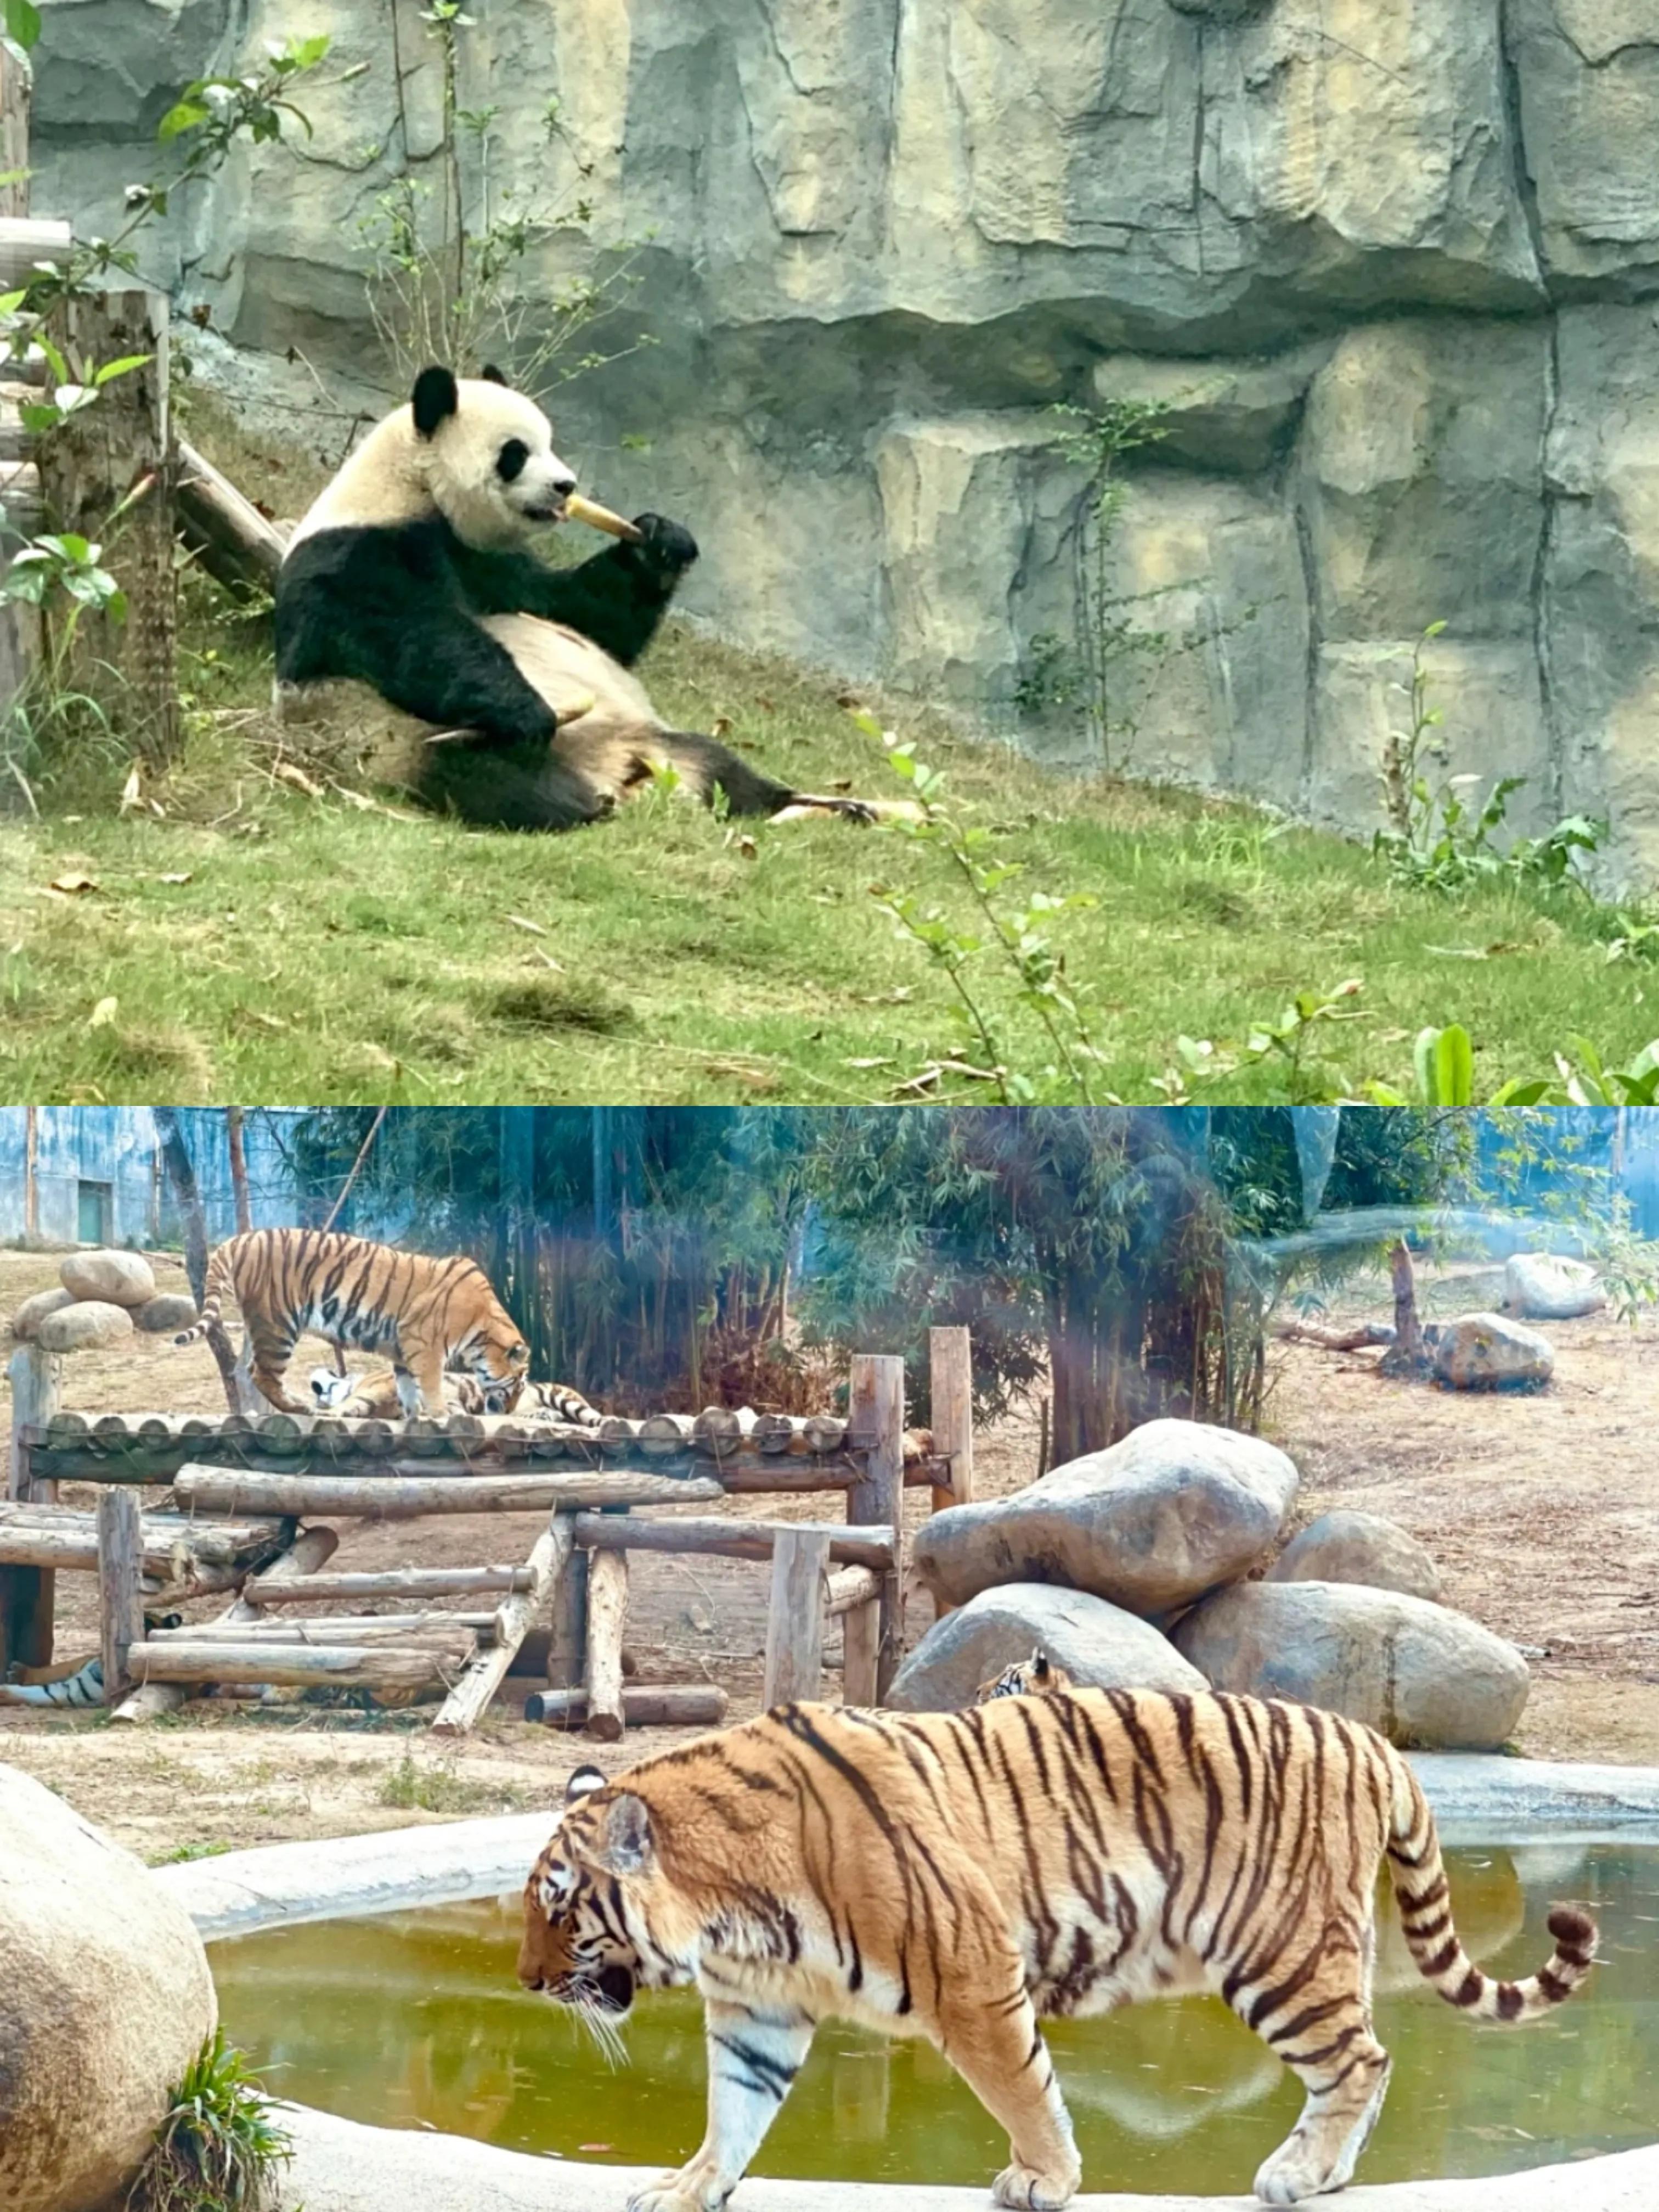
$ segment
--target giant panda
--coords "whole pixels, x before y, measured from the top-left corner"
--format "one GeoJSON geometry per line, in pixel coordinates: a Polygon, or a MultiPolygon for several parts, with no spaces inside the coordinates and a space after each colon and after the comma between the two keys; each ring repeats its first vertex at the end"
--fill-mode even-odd
{"type": "Polygon", "coordinates": [[[713,738],[668,729],[631,667],[650,641],[698,547],[684,527],[652,514],[635,518],[636,543],[615,543],[574,569],[553,570],[526,549],[530,532],[562,520],[577,479],[555,450],[548,416],[492,369],[469,380],[434,365],[420,372],[410,402],[379,422],[341,467],[291,534],[274,594],[278,703],[337,679],[355,679],[436,730],[422,743],[410,781],[425,804],[491,828],[561,830],[601,818],[662,764],[672,765],[685,788],[712,803],[718,789],[733,814],[828,813],[867,821],[881,810],[863,800],[801,793],[766,776],[713,738]]]}

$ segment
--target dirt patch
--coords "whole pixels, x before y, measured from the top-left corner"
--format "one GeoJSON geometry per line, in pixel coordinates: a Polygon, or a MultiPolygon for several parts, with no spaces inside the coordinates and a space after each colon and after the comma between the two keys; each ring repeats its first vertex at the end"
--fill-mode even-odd
{"type": "MultiPolygon", "coordinates": [[[[1659,1328],[1595,1318],[1547,1326],[1557,1352],[1555,1383],[1535,1397],[1465,1397],[1380,1376],[1373,1354],[1334,1355],[1295,1344],[1274,1347],[1267,1426],[1304,1470],[1298,1523],[1337,1504],[1385,1513],[1413,1531],[1443,1567],[1447,1602],[1534,1650],[1534,1687],[1516,1747],[1530,1756],[1659,1764],[1659,1468],[1653,1449],[1653,1407],[1659,1403],[1659,1328]]],[[[0,1756],[30,1771],[144,1855],[348,1832],[479,1812],[553,1806],[576,1756],[619,1766],[665,1746],[666,1732],[640,1731],[614,1751],[527,1725],[501,1705],[463,1747],[439,1752],[417,1716],[223,1707],[204,1699],[157,1729],[112,1729],[100,1717],[0,1711],[0,1756]]],[[[635,1555],[628,1638],[644,1680],[718,1681],[739,1719],[759,1709],[765,1636],[767,1570],[750,1563],[635,1555]]],[[[223,1391],[207,1349],[138,1337],[114,1350],[76,1355],[64,1364],[64,1403],[77,1411],[222,1411],[223,1391]]],[[[522,1561],[539,1533],[540,1516],[510,1515],[342,1528],[337,1569],[522,1561]]],[[[1036,1413],[1020,1412],[975,1440],[979,1494],[1004,1495],[1031,1479],[1039,1441],[1036,1413]]],[[[1499,1278],[1489,1270],[1424,1270],[1424,1307],[1436,1317],[1495,1303],[1499,1278]]],[[[98,1641],[94,1577],[58,1578],[58,1655],[89,1656],[98,1641]]],[[[58,1279],[53,1256],[0,1252],[0,1315],[58,1279]]],[[[836,1517],[840,1502],[829,1498],[733,1500],[729,1511],[763,1517],[836,1517]]],[[[1389,1304],[1382,1279],[1349,1286],[1334,1311],[1383,1316],[1389,1304]]],[[[184,1288],[182,1267],[158,1255],[158,1286],[184,1288]]],[[[927,1512],[927,1492],[907,1493],[912,1526],[927,1512]]],[[[913,1638],[932,1617],[925,1596],[912,1607],[913,1638]]],[[[70,1486],[65,1498],[90,1504],[90,1488],[70,1486]]]]}

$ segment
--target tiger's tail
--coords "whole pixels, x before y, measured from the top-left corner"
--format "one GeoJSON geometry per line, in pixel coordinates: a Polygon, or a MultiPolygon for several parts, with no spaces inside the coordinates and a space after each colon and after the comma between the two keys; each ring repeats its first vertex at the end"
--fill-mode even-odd
{"type": "Polygon", "coordinates": [[[82,1708],[101,1705],[106,1703],[101,1658],[94,1656],[74,1674],[49,1683],[0,1683],[0,1702],[56,1708],[82,1708]]]}
{"type": "Polygon", "coordinates": [[[1445,1869],[1433,1817],[1414,1775],[1402,1757],[1390,1753],[1395,1787],[1387,1858],[1406,1939],[1419,1971],[1443,1999],[1480,2021],[1519,2024],[1539,2017],[1571,1996],[1586,1979],[1595,1961],[1599,1931],[1594,1920],[1578,1909],[1558,1905],[1551,1911],[1547,1925],[1556,1946],[1548,1961],[1536,1974],[1519,1982],[1494,1979],[1470,1960],[1455,1932],[1445,1869]]]}
{"type": "Polygon", "coordinates": [[[182,1347],[205,1340],[212,1331],[222,1332],[222,1305],[227,1297],[234,1294],[234,1267],[230,1256],[235,1239],[216,1248],[208,1263],[203,1302],[196,1322],[172,1339],[175,1346],[182,1347]]]}

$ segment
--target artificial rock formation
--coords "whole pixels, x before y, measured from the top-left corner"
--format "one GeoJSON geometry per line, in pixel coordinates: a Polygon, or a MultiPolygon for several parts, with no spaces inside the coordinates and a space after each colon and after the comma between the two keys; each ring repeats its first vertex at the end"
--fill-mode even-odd
{"type": "Polygon", "coordinates": [[[1144,1617],[1164,1616],[1249,1571],[1272,1550],[1297,1486],[1297,1470],[1285,1454],[1261,1439],[1207,1424],[1164,1418],[1143,1424],[1110,1449],[1069,1462],[1012,1496],[955,1506],[933,1516],[917,1533],[912,1555],[915,1571],[939,1601],[957,1606],[982,1590],[1008,1583],[1051,1583],[1088,1592],[1144,1617]]]}
{"type": "Polygon", "coordinates": [[[1079,1686],[1195,1692],[1206,1687],[1204,1679],[1159,1632],[1141,1619],[1085,1592],[1041,1584],[1012,1584],[986,1589],[935,1623],[906,1659],[891,1686],[885,1703],[900,1711],[951,1711],[971,1704],[980,1686],[1040,1649],[1079,1686]]]}
{"type": "Polygon", "coordinates": [[[1395,1590],[1432,1601],[1439,1601],[1442,1587],[1440,1573],[1429,1553],[1409,1532],[1390,1519],[1358,1510],[1337,1509],[1319,1516],[1291,1541],[1265,1577],[1273,1582],[1335,1581],[1395,1590]]]}
{"type": "Polygon", "coordinates": [[[203,1946],[189,1917],[140,1865],[29,1776],[0,1765],[0,2203],[10,2212],[82,2212],[122,2198],[182,2075],[216,2025],[216,1996],[203,1946]]]}
{"type": "MultiPolygon", "coordinates": [[[[1141,397],[1168,404],[1164,439],[1133,457],[1113,570],[1130,619],[1168,639],[1115,669],[1114,764],[1269,799],[1363,833],[1377,820],[1376,768],[1421,632],[1447,624],[1425,653],[1454,769],[1528,776],[1511,817],[1523,829],[1576,811],[1612,816],[1608,878],[1659,880],[1659,519],[1647,494],[1659,432],[1652,295],[1659,288],[1659,19],[1607,0],[1398,0],[1332,16],[1328,0],[501,0],[460,35],[462,108],[489,108],[489,189],[593,215],[549,230],[530,274],[537,293],[643,238],[624,314],[598,342],[659,341],[556,392],[560,434],[608,502],[684,514],[706,549],[685,603],[743,641],[926,692],[1054,759],[1100,759],[1073,705],[1041,702],[1039,640],[1075,635],[1080,467],[1052,406],[1141,397]]],[[[397,100],[383,0],[337,0],[327,79],[301,89],[316,136],[240,154],[212,188],[179,197],[152,265],[241,350],[273,363],[291,345],[337,380],[374,366],[357,228],[404,156],[440,181],[441,74],[418,0],[397,0],[405,93],[397,100]]],[[[155,171],[153,125],[183,84],[293,29],[277,0],[87,0],[51,9],[38,58],[34,204],[108,234],[122,185],[155,171]]],[[[309,380],[277,392],[314,410],[309,380]]]]}

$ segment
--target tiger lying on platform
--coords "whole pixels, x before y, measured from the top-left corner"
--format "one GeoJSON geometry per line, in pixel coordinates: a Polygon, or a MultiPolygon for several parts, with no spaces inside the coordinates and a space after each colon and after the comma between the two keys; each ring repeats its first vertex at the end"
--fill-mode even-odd
{"type": "Polygon", "coordinates": [[[233,1297],[242,1316],[245,1336],[238,1366],[278,1410],[302,1413],[312,1409],[286,1393],[286,1371],[299,1335],[311,1329],[341,1347],[391,1355],[401,1410],[408,1416],[442,1414],[444,1370],[465,1372],[488,1393],[523,1382],[529,1349],[477,1262],[459,1255],[434,1259],[337,1232],[287,1227],[242,1232],[217,1247],[210,1257],[199,1319],[173,1340],[182,1347],[222,1330],[222,1306],[233,1297]]]}
{"type": "MultiPolygon", "coordinates": [[[[556,1383],[526,1382],[485,1386],[469,1376],[445,1374],[443,1380],[445,1411],[473,1414],[513,1413],[527,1421],[544,1421],[598,1428],[605,1416],[571,1386],[556,1383]]],[[[403,1416],[395,1374],[391,1369],[368,1375],[339,1375],[320,1365],[312,1370],[309,1380],[314,1411],[343,1418],[398,1419],[403,1416]]]]}
{"type": "Polygon", "coordinates": [[[580,2014],[608,2044],[639,1989],[695,1984],[705,1999],[709,2078],[708,2135],[689,2165],[634,2194],[629,2212],[716,2212],[744,2172],[824,2018],[837,2017],[932,2040],[1011,2135],[1012,2162],[994,2185],[1000,2206],[1057,2209],[1079,2188],[1080,2165],[1038,2018],[1094,2014],[1146,1996],[1217,1992],[1297,2073],[1308,2093],[1297,2126],[1255,2175],[1257,2197],[1279,2206],[1344,2185],[1382,2105],[1390,2061],[1372,2032],[1375,1875],[1385,1855],[1408,1944],[1422,1976],[1474,2021],[1534,2019],[1582,1984],[1594,1959],[1597,1929],[1583,1912],[1558,1906],[1548,1917],[1554,1954],[1530,1980],[1494,1983],[1471,1964],[1457,1940],[1433,1818],[1407,1761],[1368,1728],[1319,1710],[1234,1696],[1056,1688],[1042,1695],[1006,1694],[962,1712],[909,1715],[794,1704],[641,1763],[610,1784],[591,1768],[572,1776],[564,1810],[526,1885],[520,1978],[580,2014]]]}

